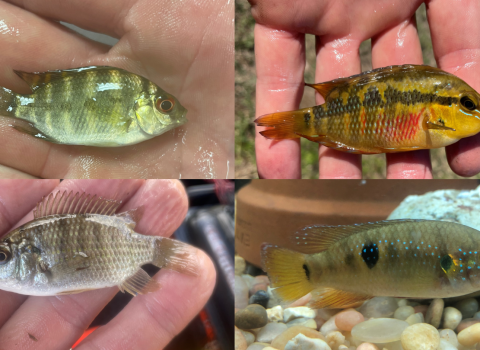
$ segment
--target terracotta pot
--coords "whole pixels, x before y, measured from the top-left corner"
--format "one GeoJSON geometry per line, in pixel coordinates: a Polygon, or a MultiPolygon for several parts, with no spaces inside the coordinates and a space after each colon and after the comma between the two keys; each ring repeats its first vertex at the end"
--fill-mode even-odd
{"type": "Polygon", "coordinates": [[[290,246],[290,236],[299,229],[312,224],[336,225],[360,223],[384,220],[399,204],[407,196],[413,194],[421,194],[439,189],[475,189],[479,184],[477,180],[318,180],[253,180],[250,184],[241,189],[236,196],[236,225],[235,233],[236,237],[235,246],[238,254],[254,265],[261,266],[260,251],[261,244],[266,242],[286,247],[290,246]]]}

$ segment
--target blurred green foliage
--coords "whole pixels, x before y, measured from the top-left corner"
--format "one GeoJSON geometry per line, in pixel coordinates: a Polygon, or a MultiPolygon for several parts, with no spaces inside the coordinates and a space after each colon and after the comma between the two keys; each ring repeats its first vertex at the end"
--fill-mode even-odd
{"type": "MultiPolygon", "coordinates": [[[[235,7],[235,66],[236,70],[235,79],[235,154],[236,178],[258,178],[256,167],[254,141],[255,136],[253,121],[255,117],[255,86],[256,82],[254,48],[254,20],[250,13],[250,6],[247,0],[236,0],[235,7]]],[[[436,66],[426,13],[425,5],[423,3],[416,13],[417,24],[424,62],[426,65],[436,66]]],[[[302,154],[301,159],[302,177],[311,179],[318,178],[318,144],[309,141],[302,138],[301,143],[302,154]]],[[[362,156],[362,163],[363,177],[367,179],[385,178],[386,168],[385,154],[362,156]]],[[[431,156],[434,178],[448,179],[453,178],[461,178],[452,172],[447,162],[444,148],[431,150],[431,156]]],[[[306,35],[306,58],[305,81],[314,83],[315,63],[315,38],[311,35],[306,35]]],[[[371,70],[371,45],[369,39],[360,46],[360,52],[362,71],[371,70]]],[[[300,107],[302,108],[315,105],[315,97],[313,89],[306,89],[300,107]]],[[[473,178],[480,178],[479,174],[473,178]]]]}

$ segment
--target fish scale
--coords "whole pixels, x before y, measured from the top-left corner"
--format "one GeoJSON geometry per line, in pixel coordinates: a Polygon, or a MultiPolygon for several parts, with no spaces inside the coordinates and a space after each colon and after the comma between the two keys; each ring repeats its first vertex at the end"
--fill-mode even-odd
{"type": "Polygon", "coordinates": [[[37,73],[15,72],[30,85],[33,92],[28,95],[21,95],[0,87],[0,114],[16,118],[14,128],[20,131],[45,140],[56,143],[111,147],[134,144],[154,137],[185,123],[186,110],[175,98],[147,79],[140,76],[115,67],[94,66],[53,72],[37,73]],[[159,107],[163,101],[170,101],[174,107],[167,111],[159,107]]]}
{"type": "Polygon", "coordinates": [[[292,139],[303,137],[335,149],[352,153],[381,153],[396,152],[443,147],[453,143],[462,138],[474,135],[480,131],[480,96],[473,88],[457,77],[434,67],[410,65],[379,68],[362,74],[318,84],[305,84],[316,89],[325,98],[325,104],[290,112],[280,112],[264,115],[255,120],[257,125],[271,128],[260,132],[263,136],[273,139],[292,139]]]}
{"type": "Polygon", "coordinates": [[[472,228],[450,222],[422,220],[394,220],[375,223],[335,227],[321,226],[309,226],[294,235],[294,251],[267,245],[263,249],[263,263],[277,293],[284,299],[289,301],[297,299],[310,292],[313,296],[310,304],[315,307],[347,307],[375,296],[383,296],[413,298],[448,298],[472,293],[480,290],[480,232],[472,228]]]}

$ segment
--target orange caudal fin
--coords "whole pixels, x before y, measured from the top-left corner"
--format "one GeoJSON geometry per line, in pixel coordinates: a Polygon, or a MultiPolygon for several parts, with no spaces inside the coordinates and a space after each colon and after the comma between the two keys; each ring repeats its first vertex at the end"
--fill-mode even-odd
{"type": "Polygon", "coordinates": [[[310,108],[285,112],[280,112],[264,115],[256,119],[254,122],[259,126],[271,127],[272,128],[260,132],[264,137],[275,140],[286,139],[295,139],[300,137],[300,134],[311,134],[315,132],[311,126],[312,113],[310,108]]]}

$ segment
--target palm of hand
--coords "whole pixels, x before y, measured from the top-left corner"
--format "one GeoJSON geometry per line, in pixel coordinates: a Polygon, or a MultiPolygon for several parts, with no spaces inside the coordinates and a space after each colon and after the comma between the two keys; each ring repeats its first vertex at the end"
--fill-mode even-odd
{"type": "MultiPolygon", "coordinates": [[[[298,107],[303,89],[304,49],[304,33],[317,35],[316,83],[360,73],[359,45],[363,41],[372,37],[372,64],[374,68],[390,65],[411,63],[423,64],[422,54],[414,17],[415,11],[423,1],[413,0],[400,2],[394,1],[373,2],[369,1],[309,1],[297,2],[294,7],[289,1],[276,1],[272,7],[272,1],[252,0],[252,13],[257,23],[255,31],[257,79],[257,116],[275,111],[290,110],[298,107]]],[[[461,0],[456,6],[464,8],[461,12],[452,11],[452,3],[445,0],[431,0],[427,4],[429,22],[431,30],[434,51],[439,67],[457,75],[479,91],[480,87],[477,76],[480,35],[480,26],[475,19],[480,12],[480,4],[461,0]]],[[[300,153],[299,142],[295,140],[282,141],[276,144],[257,135],[256,142],[257,161],[260,177],[300,177],[299,157],[300,153]]],[[[387,178],[428,178],[432,176],[429,152],[425,150],[387,155],[387,178]]],[[[362,177],[360,156],[343,153],[320,146],[320,178],[358,178],[362,177]]],[[[480,171],[480,164],[476,160],[480,154],[480,136],[476,135],[447,147],[447,157],[453,171],[464,176],[472,176],[480,171]]],[[[317,95],[317,103],[323,103],[323,99],[317,95]]]]}
{"type": "Polygon", "coordinates": [[[100,148],[51,144],[14,131],[8,119],[0,118],[0,137],[6,141],[0,155],[0,164],[30,175],[49,178],[116,177],[144,178],[151,177],[173,178],[178,177],[217,178],[227,176],[229,163],[233,157],[233,149],[230,144],[233,136],[233,110],[233,99],[227,87],[233,80],[233,67],[227,59],[233,50],[228,45],[231,24],[228,20],[230,7],[217,0],[211,0],[207,3],[186,5],[180,2],[138,0],[119,3],[115,1],[93,2],[74,1],[66,5],[62,1],[36,2],[12,1],[23,8],[0,1],[1,23],[4,35],[0,36],[1,57],[0,62],[4,68],[0,77],[0,85],[22,93],[30,93],[25,84],[13,74],[13,69],[28,71],[43,71],[93,65],[109,65],[123,68],[146,77],[176,97],[188,110],[188,123],[167,133],[136,145],[116,148],[100,148]],[[86,29],[108,34],[120,40],[115,46],[109,47],[78,36],[56,23],[39,16],[70,22],[86,29]],[[224,37],[215,36],[216,31],[226,33],[224,37]]]}

